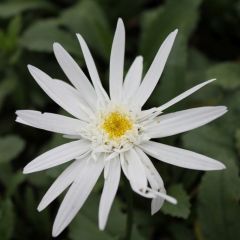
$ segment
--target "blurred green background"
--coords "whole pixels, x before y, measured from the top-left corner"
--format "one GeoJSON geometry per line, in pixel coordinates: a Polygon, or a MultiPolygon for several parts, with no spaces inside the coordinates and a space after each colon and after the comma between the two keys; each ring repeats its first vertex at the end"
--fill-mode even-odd
{"type": "MultiPolygon", "coordinates": [[[[107,88],[109,53],[117,18],[122,17],[126,26],[127,35],[125,68],[127,69],[137,54],[143,55],[145,69],[149,66],[159,46],[168,33],[179,27],[179,33],[162,78],[146,107],[157,106],[196,84],[215,77],[217,81],[209,85],[170,109],[170,111],[199,106],[212,105],[225,105],[229,107],[229,111],[225,116],[206,126],[190,132],[160,140],[166,143],[196,151],[217,159],[225,163],[228,168],[224,171],[206,173],[178,168],[153,160],[164,180],[168,193],[176,197],[180,203],[176,206],[165,204],[161,211],[154,216],[150,216],[150,201],[133,193],[133,225],[132,240],[186,240],[190,239],[205,240],[240,240],[240,186],[239,167],[240,143],[240,0],[137,0],[133,1],[125,0],[49,0],[0,0],[0,6],[0,221],[0,240],[51,239],[51,227],[60,202],[60,198],[40,214],[36,208],[46,190],[65,166],[34,174],[22,175],[22,169],[25,164],[41,153],[65,141],[62,137],[15,123],[15,109],[31,109],[49,112],[60,112],[59,107],[49,99],[31,77],[26,68],[27,63],[37,66],[54,77],[66,80],[64,75],[54,58],[52,47],[53,42],[60,42],[84,68],[82,56],[75,34],[79,32],[85,37],[92,51],[105,86],[107,88]]],[[[105,232],[98,231],[97,218],[98,203],[102,187],[101,179],[83,208],[67,230],[56,239],[71,240],[113,240],[124,239],[126,228],[126,215],[127,207],[126,194],[121,183],[105,232]]]]}

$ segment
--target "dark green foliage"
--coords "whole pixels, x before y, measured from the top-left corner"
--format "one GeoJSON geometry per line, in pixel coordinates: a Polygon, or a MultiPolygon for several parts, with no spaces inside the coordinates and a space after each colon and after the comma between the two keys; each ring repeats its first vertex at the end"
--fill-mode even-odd
{"type": "Polygon", "coordinates": [[[168,188],[168,194],[175,197],[178,201],[179,202],[175,205],[169,203],[165,203],[162,209],[163,213],[168,214],[174,217],[178,217],[182,218],[187,219],[190,213],[190,206],[189,197],[186,192],[183,188],[183,186],[179,184],[175,184],[177,185],[173,185],[168,188]]]}
{"type": "MultiPolygon", "coordinates": [[[[2,0],[0,3],[0,240],[42,240],[52,239],[51,230],[62,196],[41,213],[37,213],[37,207],[44,193],[66,165],[35,174],[23,175],[22,170],[26,164],[41,153],[67,141],[60,135],[55,135],[15,123],[15,111],[19,109],[30,109],[58,113],[60,108],[47,97],[30,76],[27,70],[26,64],[35,65],[46,71],[52,77],[66,80],[53,55],[52,46],[53,42],[59,42],[71,53],[79,64],[83,66],[82,54],[75,33],[81,33],[89,45],[105,87],[107,88],[109,59],[112,39],[118,17],[122,17],[126,27],[126,69],[137,55],[144,56],[144,72],[146,72],[164,38],[177,27],[179,32],[164,72],[153,94],[147,103],[146,107],[158,106],[185,90],[210,78],[218,78],[213,83],[174,106],[169,111],[208,105],[226,105],[230,110],[225,116],[208,125],[184,134],[159,140],[159,141],[198,152],[219,160],[227,166],[227,170],[207,173],[182,169],[152,160],[164,180],[167,192],[178,199],[178,206],[165,203],[161,211],[151,217],[150,210],[150,201],[133,193],[133,222],[132,240],[155,240],[159,239],[174,240],[235,240],[240,239],[240,185],[239,168],[240,146],[240,34],[239,30],[240,20],[240,0],[171,0],[161,1],[151,0],[121,1],[107,0],[2,0]]],[[[122,181],[110,214],[106,230],[102,232],[98,230],[98,206],[103,183],[101,177],[83,208],[65,232],[56,239],[66,240],[123,240],[126,233],[127,215],[127,197],[122,181]]]]}

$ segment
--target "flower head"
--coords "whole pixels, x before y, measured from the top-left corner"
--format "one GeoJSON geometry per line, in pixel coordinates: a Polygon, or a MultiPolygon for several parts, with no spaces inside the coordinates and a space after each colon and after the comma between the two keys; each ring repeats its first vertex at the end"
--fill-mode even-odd
{"type": "Polygon", "coordinates": [[[179,95],[163,105],[146,110],[141,109],[153,91],[160,77],[176,36],[177,30],[169,34],[159,49],[152,63],[144,77],[142,77],[143,60],[141,56],[136,57],[126,75],[123,75],[125,43],[125,32],[123,22],[119,18],[113,42],[110,59],[109,88],[110,94],[108,95],[102,85],[94,61],[87,45],[81,35],[77,35],[85,60],[91,80],[91,83],[82,70],[60,44],[54,43],[53,47],[56,59],[73,86],[51,77],[37,68],[29,65],[29,71],[39,85],[55,102],[69,113],[72,117],[49,113],[27,110],[18,110],[16,121],[30,126],[61,134],[72,140],[41,155],[28,164],[24,169],[24,173],[36,172],[60,165],[69,161],[73,161],[59,176],[44,196],[38,207],[39,212],[44,209],[68,187],[70,187],[58,211],[53,228],[53,236],[59,235],[69,224],[85,202],[100,175],[103,171],[105,180],[99,207],[99,228],[104,230],[111,206],[117,191],[120,179],[121,169],[129,181],[133,190],[143,196],[152,199],[152,214],[158,211],[165,200],[177,204],[176,200],[166,194],[162,179],[149,158],[148,155],[164,162],[185,168],[203,170],[218,170],[226,167],[221,163],[208,157],[186,150],[170,146],[150,140],[151,139],[164,137],[188,131],[201,126],[223,115],[227,110],[225,106],[209,107],[199,107],[163,115],[164,110],[193,93],[213,80],[202,83],[179,95]]]}

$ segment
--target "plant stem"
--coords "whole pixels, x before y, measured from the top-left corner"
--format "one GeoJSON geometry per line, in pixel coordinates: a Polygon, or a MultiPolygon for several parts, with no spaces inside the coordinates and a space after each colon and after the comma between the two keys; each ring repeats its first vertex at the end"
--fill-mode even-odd
{"type": "Polygon", "coordinates": [[[127,207],[127,221],[125,237],[124,239],[127,240],[131,240],[132,231],[133,223],[133,195],[132,190],[129,183],[127,179],[124,178],[124,184],[126,197],[127,207]]]}

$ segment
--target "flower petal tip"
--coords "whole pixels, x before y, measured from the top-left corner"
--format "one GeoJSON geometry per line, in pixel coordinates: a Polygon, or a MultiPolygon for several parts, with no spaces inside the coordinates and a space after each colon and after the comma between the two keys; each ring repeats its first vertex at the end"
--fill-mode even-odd
{"type": "Polygon", "coordinates": [[[60,227],[56,225],[56,222],[54,222],[52,230],[52,237],[56,237],[63,231],[59,228],[60,227]]]}
{"type": "Polygon", "coordinates": [[[119,17],[117,22],[117,26],[119,24],[123,24],[123,19],[120,17],[119,17]]]}
{"type": "Polygon", "coordinates": [[[143,62],[143,56],[140,55],[135,58],[140,62],[143,62]]]}
{"type": "Polygon", "coordinates": [[[37,208],[37,211],[40,212],[44,209],[44,208],[41,203],[40,203],[37,208]]]}
{"type": "Polygon", "coordinates": [[[54,42],[53,45],[53,49],[55,52],[57,48],[58,50],[61,46],[58,42],[54,42]]]}
{"type": "Polygon", "coordinates": [[[216,170],[222,170],[226,169],[226,167],[223,163],[219,162],[219,168],[216,170]]]}
{"type": "Polygon", "coordinates": [[[214,78],[209,80],[205,83],[209,83],[213,82],[217,80],[218,79],[214,78]]]}
{"type": "Polygon", "coordinates": [[[23,170],[23,174],[28,174],[34,172],[32,168],[31,167],[31,163],[30,163],[26,165],[23,170]]]}
{"type": "Polygon", "coordinates": [[[58,236],[60,234],[54,231],[52,231],[52,237],[54,237],[54,238],[58,236]]]}
{"type": "Polygon", "coordinates": [[[82,35],[78,33],[76,35],[80,44],[80,45],[82,49],[85,45],[86,48],[86,43],[82,35]]]}
{"type": "Polygon", "coordinates": [[[84,41],[84,40],[81,34],[77,33],[76,34],[76,35],[78,39],[80,42],[84,41]]]}
{"type": "Polygon", "coordinates": [[[99,224],[99,229],[100,231],[104,231],[105,230],[105,226],[103,224],[99,224]]]}
{"type": "Polygon", "coordinates": [[[31,75],[35,75],[38,69],[34,66],[29,64],[28,63],[27,67],[29,71],[31,74],[31,75]]]}
{"type": "Polygon", "coordinates": [[[31,172],[27,169],[29,168],[24,167],[23,172],[23,174],[29,174],[31,172]]]}
{"type": "Polygon", "coordinates": [[[151,210],[151,216],[155,215],[158,211],[155,210],[151,210]]]}
{"type": "Polygon", "coordinates": [[[176,35],[177,35],[178,31],[178,29],[175,29],[172,33],[176,35]]]}
{"type": "Polygon", "coordinates": [[[30,64],[28,64],[27,67],[30,72],[33,67],[31,64],[30,64]]]}

